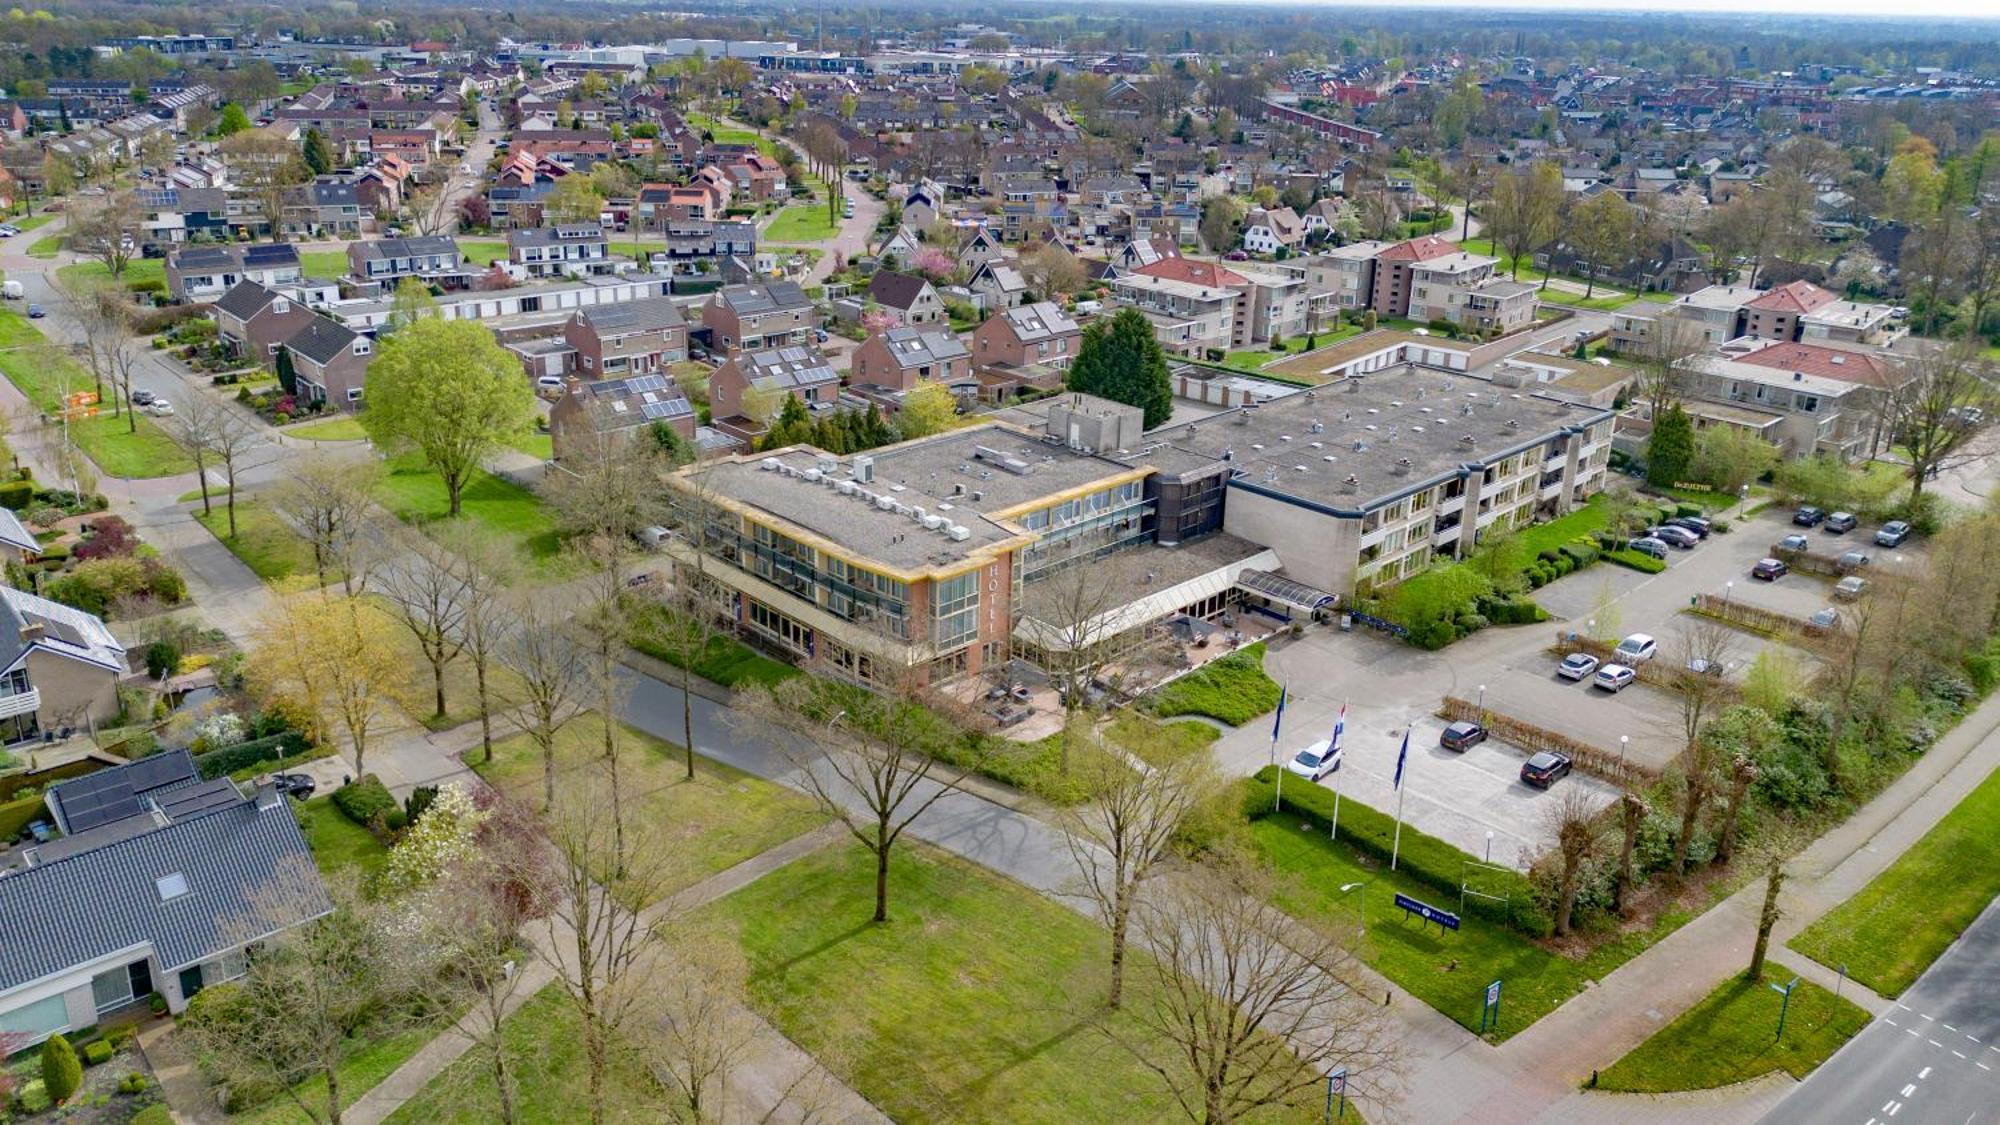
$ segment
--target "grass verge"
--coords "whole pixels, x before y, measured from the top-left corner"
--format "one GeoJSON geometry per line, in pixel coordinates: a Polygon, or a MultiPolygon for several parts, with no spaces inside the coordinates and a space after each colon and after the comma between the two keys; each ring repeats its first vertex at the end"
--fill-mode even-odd
{"type": "MultiPolygon", "coordinates": [[[[516,544],[526,556],[548,569],[557,564],[561,545],[555,522],[530,490],[476,469],[462,492],[462,516],[482,525],[495,534],[516,544]]],[[[422,524],[448,518],[449,500],[442,478],[414,455],[403,455],[390,460],[380,496],[382,504],[407,523],[422,524]]]]}
{"type": "MultiPolygon", "coordinates": [[[[803,673],[796,667],[762,655],[730,635],[718,635],[710,638],[703,655],[692,663],[693,674],[729,689],[754,683],[771,686],[803,673]]],[[[635,615],[633,647],[645,654],[679,667],[682,663],[679,653],[667,647],[661,637],[672,609],[652,602],[635,615]]]]}
{"type": "Polygon", "coordinates": [[[1846,964],[1849,975],[1885,997],[1898,997],[1973,922],[2000,891],[2000,835],[1993,827],[2000,819],[2000,771],[1986,779],[1898,859],[1850,899],[1825,914],[1789,943],[1792,948],[1829,967],[1846,964]]]}
{"type": "MultiPolygon", "coordinates": [[[[67,427],[72,440],[105,474],[130,479],[147,479],[192,472],[193,462],[152,418],[141,414],[134,419],[104,411],[94,417],[74,419],[67,427]]],[[[62,352],[43,345],[49,342],[30,326],[33,337],[26,346],[0,352],[0,370],[39,411],[52,414],[58,412],[67,393],[95,388],[90,374],[62,352]]]]}
{"type": "Polygon", "coordinates": [[[1739,975],[1728,979],[1700,1002],[1616,1062],[1600,1076],[1598,1089],[1640,1093],[1657,1093],[1715,1088],[1753,1079],[1779,1069],[1800,1080],[1870,1022],[1868,1012],[1810,981],[1800,980],[1790,999],[1783,1040],[1776,1039],[1777,1021],[1784,998],[1769,985],[1790,980],[1796,975],[1781,965],[1767,961],[1765,981],[1750,981],[1739,975]]]}
{"type": "MultiPolygon", "coordinates": [[[[357,1040],[354,1049],[336,1066],[343,1108],[349,1107],[363,1095],[386,1079],[420,1050],[432,1038],[433,1028],[414,1028],[374,1038],[357,1040]]],[[[280,1098],[229,1119],[241,1125],[314,1125],[317,1119],[306,1114],[287,1098],[280,1098]]],[[[324,1082],[314,1077],[299,1086],[303,1099],[316,1107],[323,1106],[326,1096],[324,1082]]]]}
{"type": "Polygon", "coordinates": [[[222,496],[215,496],[211,511],[205,514],[196,509],[193,517],[210,531],[226,548],[266,582],[274,582],[299,575],[312,575],[314,570],[311,547],[274,512],[261,504],[239,500],[236,507],[237,536],[229,536],[228,514],[222,496]]]}
{"type": "Polygon", "coordinates": [[[284,429],[280,431],[284,436],[314,441],[354,441],[367,439],[368,435],[358,419],[349,414],[333,418],[284,429]]]}
{"type": "Polygon", "coordinates": [[[368,830],[350,820],[333,805],[330,797],[320,797],[294,806],[299,822],[321,872],[327,874],[345,870],[355,871],[365,879],[372,877],[386,862],[387,850],[368,830]]]}
{"type": "Polygon", "coordinates": [[[1212,661],[1158,690],[1150,707],[1158,716],[1204,715],[1237,727],[1276,708],[1280,693],[1279,685],[1263,670],[1264,644],[1257,643],[1212,661]]]}
{"type": "Polygon", "coordinates": [[[772,243],[806,243],[817,242],[833,237],[838,228],[838,220],[828,218],[828,208],[823,204],[800,204],[787,207],[778,213],[763,234],[763,240],[772,243]]]}

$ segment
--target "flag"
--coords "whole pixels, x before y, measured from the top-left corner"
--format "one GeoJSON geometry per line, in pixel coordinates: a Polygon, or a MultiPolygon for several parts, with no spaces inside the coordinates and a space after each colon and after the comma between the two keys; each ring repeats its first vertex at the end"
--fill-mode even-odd
{"type": "Polygon", "coordinates": [[[1330,745],[1332,751],[1340,749],[1344,733],[1345,712],[1347,708],[1344,702],[1337,718],[1330,745]]]}
{"type": "Polygon", "coordinates": [[[1278,741],[1281,728],[1283,714],[1287,699],[1288,689],[1281,685],[1281,695],[1276,708],[1271,736],[1273,743],[1278,741]]]}
{"type": "Polygon", "coordinates": [[[1392,788],[1399,790],[1401,781],[1404,771],[1409,745],[1409,731],[1406,729],[1397,760],[1392,788]]]}

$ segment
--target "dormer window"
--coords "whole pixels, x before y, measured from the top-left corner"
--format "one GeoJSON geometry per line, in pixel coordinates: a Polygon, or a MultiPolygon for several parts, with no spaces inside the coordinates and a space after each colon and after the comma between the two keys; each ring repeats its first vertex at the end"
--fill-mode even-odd
{"type": "Polygon", "coordinates": [[[352,346],[353,354],[360,356],[365,356],[372,353],[372,341],[368,338],[364,336],[356,338],[352,346]]]}
{"type": "Polygon", "coordinates": [[[271,311],[277,315],[285,315],[289,310],[289,300],[283,297],[273,298],[271,306],[271,311]]]}

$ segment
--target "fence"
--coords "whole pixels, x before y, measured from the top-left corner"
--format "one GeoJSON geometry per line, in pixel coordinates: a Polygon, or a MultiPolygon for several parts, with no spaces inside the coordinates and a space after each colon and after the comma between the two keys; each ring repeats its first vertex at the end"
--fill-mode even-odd
{"type": "Polygon", "coordinates": [[[1819,553],[1809,550],[1801,551],[1784,548],[1781,543],[1773,543],[1770,548],[1771,556],[1783,560],[1789,568],[1803,572],[1833,578],[1843,577],[1847,572],[1841,569],[1838,556],[1819,553]]]}
{"type": "Polygon", "coordinates": [[[1576,739],[1488,708],[1482,709],[1471,701],[1447,695],[1442,702],[1438,715],[1448,721],[1474,720],[1485,727],[1493,737],[1531,751],[1553,751],[1569,756],[1575,768],[1621,786],[1631,786],[1657,780],[1658,772],[1576,739]]]}
{"type": "Polygon", "coordinates": [[[1697,594],[1695,600],[1694,610],[1730,624],[1739,625],[1755,631],[1783,636],[1802,634],[1808,631],[1807,622],[1801,618],[1773,610],[1710,594],[1697,594]]]}

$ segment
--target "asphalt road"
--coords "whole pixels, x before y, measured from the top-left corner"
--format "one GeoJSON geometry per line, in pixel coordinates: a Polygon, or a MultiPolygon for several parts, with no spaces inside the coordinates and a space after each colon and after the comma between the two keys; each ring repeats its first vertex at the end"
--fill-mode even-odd
{"type": "Polygon", "coordinates": [[[1844,1046],[1763,1119],[1763,1125],[1983,1125],[2000,1121],[2000,905],[1990,904],[1984,913],[1890,1010],[1844,1046]]]}

